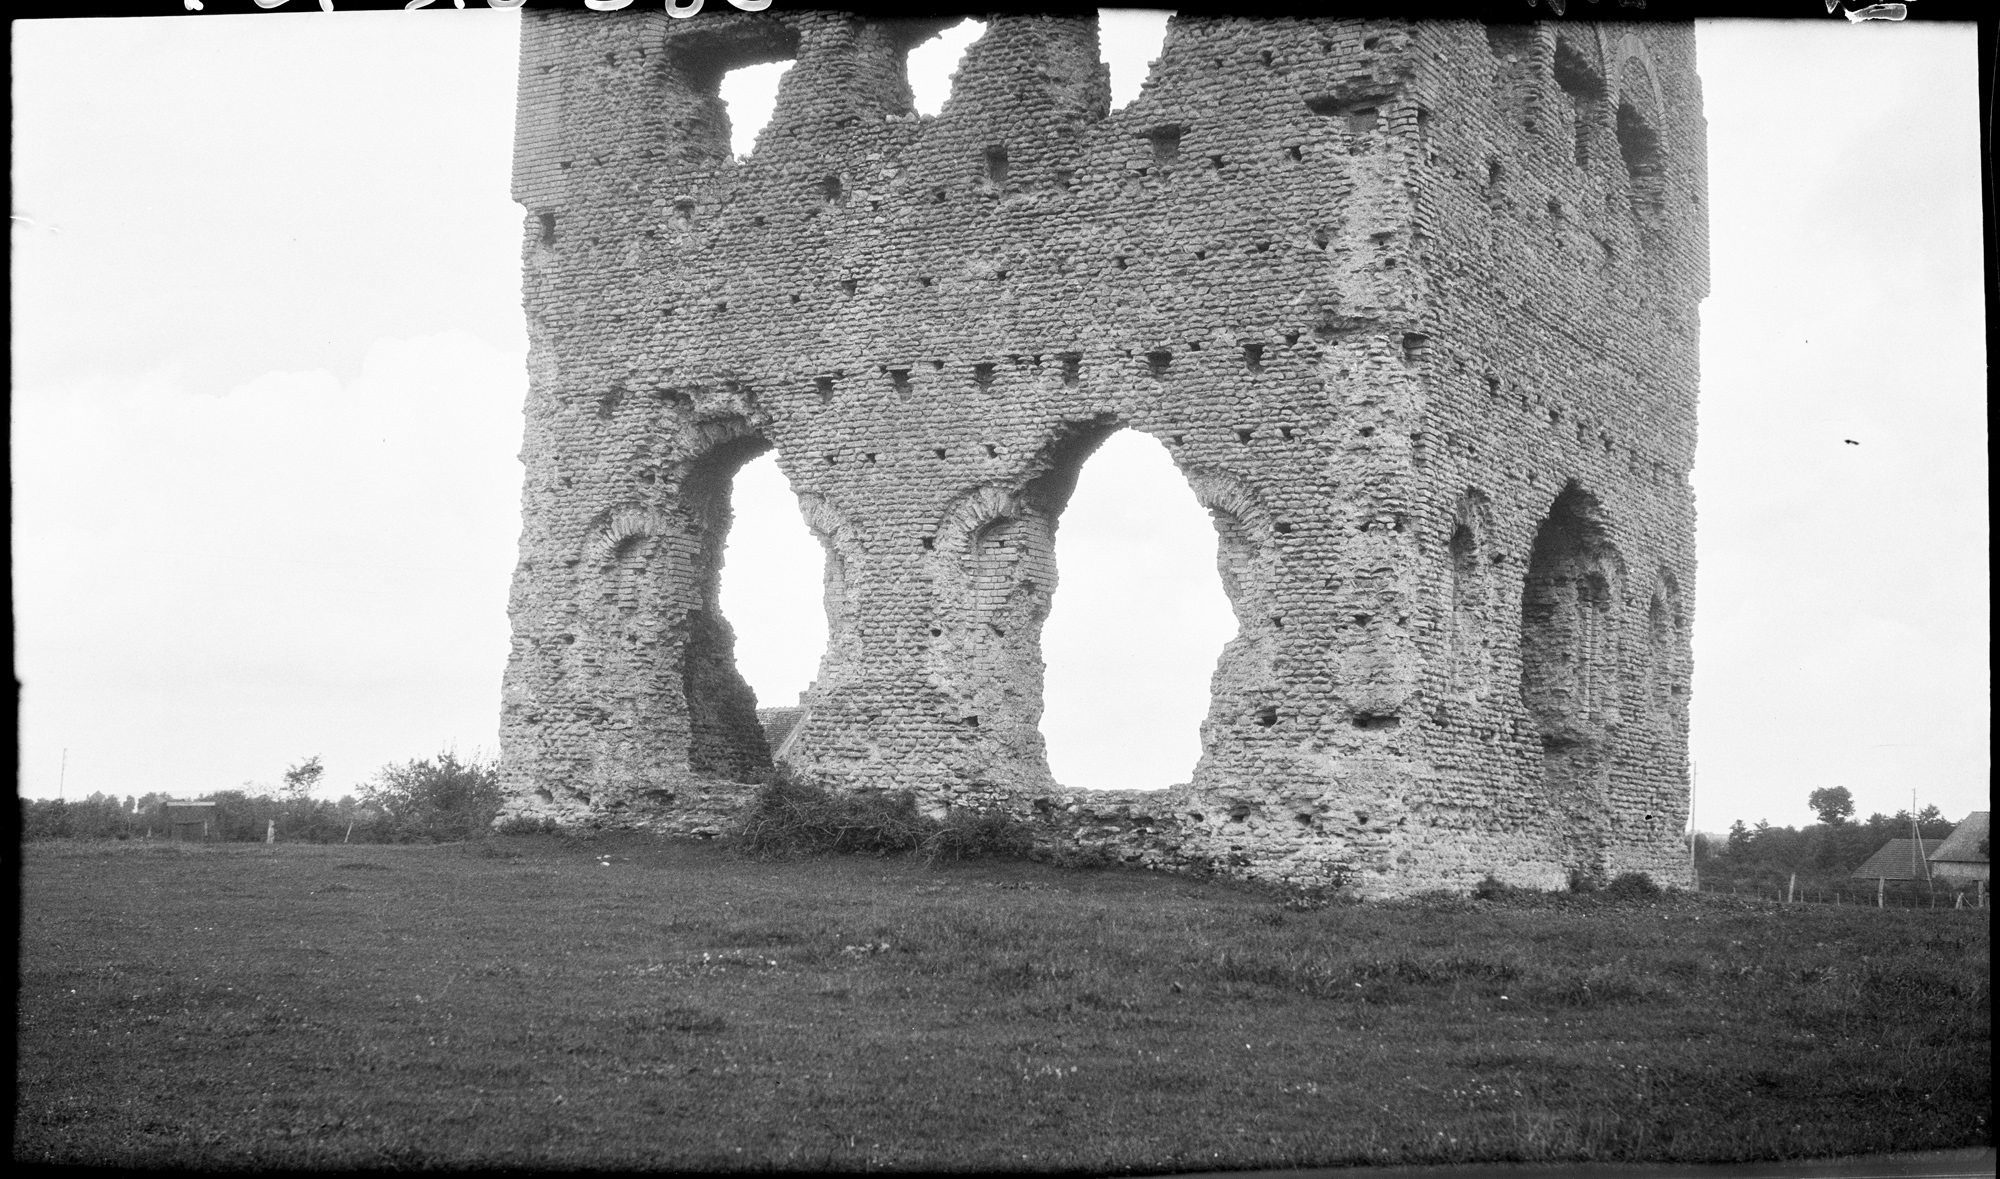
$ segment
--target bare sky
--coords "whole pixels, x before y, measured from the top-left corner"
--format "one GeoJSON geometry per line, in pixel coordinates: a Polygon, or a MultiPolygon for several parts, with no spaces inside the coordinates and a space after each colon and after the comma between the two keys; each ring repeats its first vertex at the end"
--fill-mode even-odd
{"type": "MultiPolygon", "coordinates": [[[[204,791],[275,781],[290,762],[320,752],[336,795],[394,759],[494,749],[518,511],[523,353],[517,274],[521,210],[507,198],[518,14],[479,8],[14,22],[14,587],[23,795],[204,791]]],[[[1859,24],[1710,22],[1698,30],[1709,133],[1713,293],[1704,308],[1694,731],[1699,826],[1806,821],[1809,790],[1847,784],[1865,812],[1933,802],[1954,818],[1988,804],[1986,427],[1974,36],[1970,26],[1859,24]]],[[[1213,533],[1155,444],[1128,433],[1088,465],[1057,544],[1063,581],[1047,631],[1050,757],[1063,781],[1158,786],[1186,778],[1216,650],[1232,628],[1213,569],[1213,533]],[[1142,519],[1157,540],[1129,540],[1142,519]]],[[[810,678],[824,637],[817,550],[768,459],[741,478],[724,590],[746,673],[765,702],[789,703],[810,678]]],[[[1105,35],[1116,87],[1129,95],[1151,54],[1145,16],[1121,13],[1105,35]]],[[[964,36],[914,56],[919,102],[935,109],[964,36]]],[[[730,97],[744,122],[755,86],[730,97]]]]}

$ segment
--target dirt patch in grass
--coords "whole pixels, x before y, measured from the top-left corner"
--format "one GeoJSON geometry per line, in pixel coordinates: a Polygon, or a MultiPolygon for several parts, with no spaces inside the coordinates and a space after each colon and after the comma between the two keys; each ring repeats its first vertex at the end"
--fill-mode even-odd
{"type": "Polygon", "coordinates": [[[585,844],[537,835],[455,847],[241,847],[185,856],[40,843],[24,849],[15,1147],[18,1160],[185,1166],[584,1165],[737,1168],[1177,1169],[1485,1160],[1729,1160],[1990,1144],[1990,925],[1987,913],[1788,907],[1667,893],[1514,894],[1358,906],[1148,873],[1072,872],[1000,859],[941,865],[834,857],[755,862],[708,845],[609,835],[585,844]]]}

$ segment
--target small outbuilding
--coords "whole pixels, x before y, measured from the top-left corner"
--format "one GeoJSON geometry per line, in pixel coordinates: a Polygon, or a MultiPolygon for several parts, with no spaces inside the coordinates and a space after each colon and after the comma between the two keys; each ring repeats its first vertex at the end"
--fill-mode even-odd
{"type": "Polygon", "coordinates": [[[167,801],[163,808],[170,839],[178,841],[209,841],[220,837],[217,804],[212,801],[167,801]]]}

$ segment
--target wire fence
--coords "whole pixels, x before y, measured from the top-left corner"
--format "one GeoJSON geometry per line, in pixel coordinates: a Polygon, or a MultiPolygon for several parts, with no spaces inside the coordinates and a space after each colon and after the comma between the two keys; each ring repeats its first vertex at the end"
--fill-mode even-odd
{"type": "Polygon", "coordinates": [[[1990,904],[1986,882],[1973,880],[1891,881],[1880,883],[1857,880],[1850,884],[1832,885],[1821,882],[1802,884],[1791,882],[1701,882],[1699,892],[1787,903],[1821,904],[1904,909],[1984,909],[1990,904]]]}

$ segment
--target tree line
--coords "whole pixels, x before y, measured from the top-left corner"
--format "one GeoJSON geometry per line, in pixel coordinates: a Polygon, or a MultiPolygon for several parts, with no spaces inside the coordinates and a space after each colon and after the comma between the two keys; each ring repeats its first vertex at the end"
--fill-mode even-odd
{"type": "MultiPolygon", "coordinates": [[[[274,823],[276,839],[293,842],[444,842],[474,837],[488,830],[502,800],[495,767],[477,758],[462,760],[449,750],[434,757],[386,765],[369,782],[333,801],[311,797],[324,772],[318,755],[301,760],[286,771],[282,789],[248,787],[209,793],[202,800],[215,803],[211,836],[226,841],[263,841],[274,823]]],[[[169,837],[166,803],[179,800],[160,793],[120,797],[99,792],[79,800],[19,799],[21,831],[23,839],[89,838],[121,839],[169,837]]]]}
{"type": "MultiPolygon", "coordinates": [[[[1724,839],[1705,834],[1696,836],[1695,859],[1703,889],[1750,891],[1784,889],[1796,873],[1799,888],[1825,891],[1872,892],[1874,886],[1850,875],[1893,838],[1911,838],[1913,824],[1923,840],[1943,840],[1956,825],[1934,806],[1925,806],[1913,815],[1906,809],[1887,815],[1877,812],[1857,822],[1851,792],[1843,786],[1813,790],[1808,801],[1820,821],[1800,827],[1775,827],[1761,820],[1752,825],[1737,819],[1724,839]]],[[[1890,889],[1924,888],[1921,880],[1914,885],[1890,882],[1890,889]]]]}

